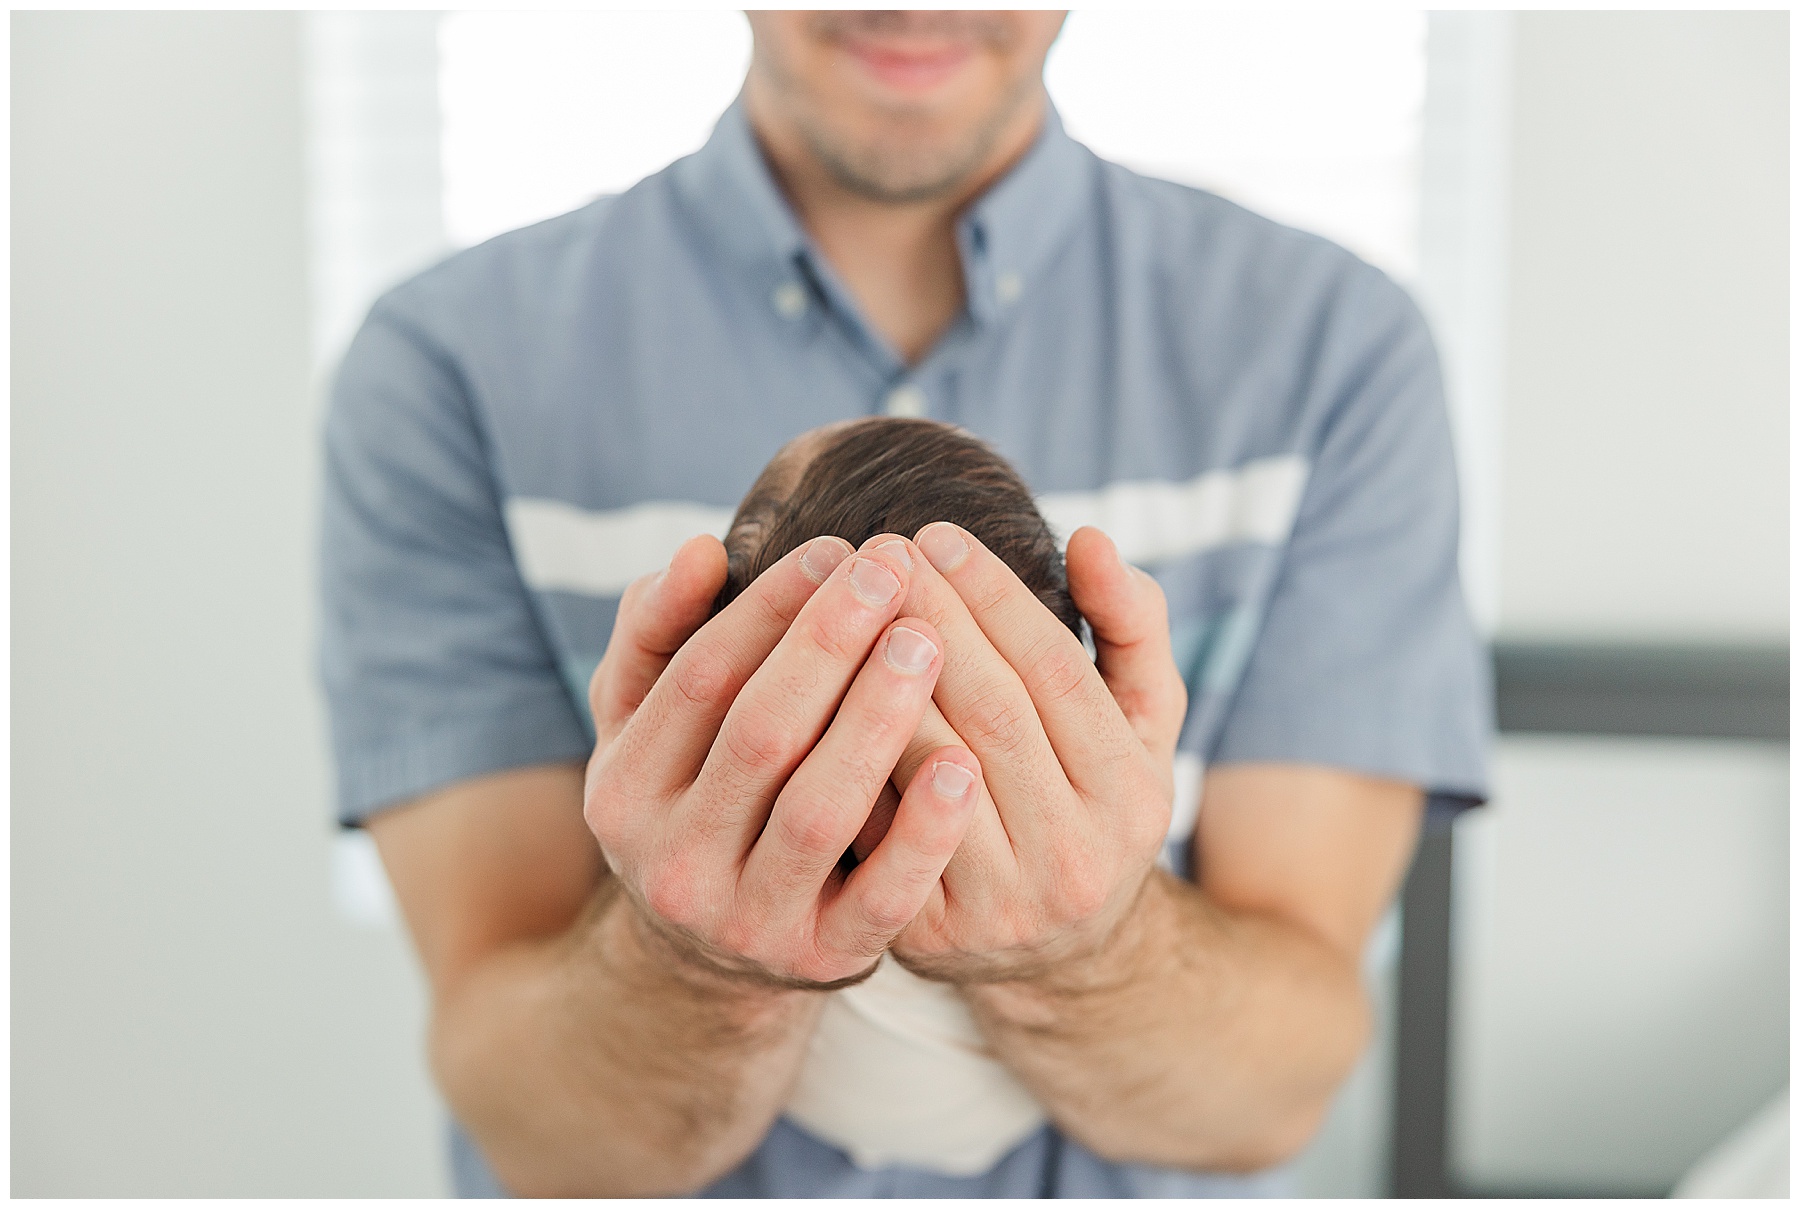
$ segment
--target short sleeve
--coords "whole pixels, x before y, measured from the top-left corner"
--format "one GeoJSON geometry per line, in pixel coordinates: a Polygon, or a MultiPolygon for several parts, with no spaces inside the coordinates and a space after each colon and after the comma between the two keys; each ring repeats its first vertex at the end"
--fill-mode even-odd
{"type": "Polygon", "coordinates": [[[1459,493],[1440,371],[1425,321],[1402,290],[1370,269],[1345,293],[1319,352],[1324,408],[1308,479],[1256,642],[1211,753],[1212,762],[1292,762],[1332,766],[1420,785],[1438,803],[1484,799],[1492,700],[1487,661],[1467,610],[1458,573],[1459,493]]]}
{"type": "Polygon", "coordinates": [[[326,425],[320,560],[320,663],[331,723],[340,823],[356,825],[381,808],[459,779],[511,767],[581,758],[591,747],[514,561],[502,518],[500,492],[462,376],[449,356],[386,304],[379,304],[348,350],[337,377],[326,425]]]}

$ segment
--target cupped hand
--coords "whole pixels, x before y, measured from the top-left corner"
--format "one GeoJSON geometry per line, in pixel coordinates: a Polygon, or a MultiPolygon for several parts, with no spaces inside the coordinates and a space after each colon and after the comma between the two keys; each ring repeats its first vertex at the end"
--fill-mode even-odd
{"type": "Polygon", "coordinates": [[[681,549],[665,573],[633,584],[624,596],[611,642],[589,688],[598,742],[586,779],[585,818],[645,926],[683,960],[714,972],[782,987],[829,988],[866,977],[891,939],[945,891],[939,877],[959,845],[977,801],[981,765],[954,737],[931,752],[917,752],[916,735],[944,665],[944,640],[931,623],[902,609],[925,559],[905,538],[883,534],[856,551],[838,538],[820,537],[786,556],[711,620],[704,619],[725,576],[724,548],[713,538],[696,538],[681,549]],[[854,868],[842,859],[908,748],[916,750],[893,820],[878,844],[854,868]]]}
{"type": "Polygon", "coordinates": [[[895,774],[900,785],[941,748],[964,742],[979,760],[983,775],[967,834],[942,875],[942,887],[892,946],[900,961],[926,977],[969,983],[1072,975],[1101,954],[1135,906],[1166,835],[1172,802],[1172,758],[1186,707],[1186,691],[1172,658],[1164,597],[1152,577],[1127,565],[1101,531],[1085,527],[1070,538],[1067,562],[1071,593],[1094,631],[1096,660],[999,558],[965,530],[942,521],[921,531],[916,541],[926,560],[913,574],[906,610],[932,623],[947,654],[930,708],[895,774]]]}

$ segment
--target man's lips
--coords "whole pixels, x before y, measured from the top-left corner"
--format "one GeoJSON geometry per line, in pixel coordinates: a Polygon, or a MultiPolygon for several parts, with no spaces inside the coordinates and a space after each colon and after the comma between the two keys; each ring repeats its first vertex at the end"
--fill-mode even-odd
{"type": "Polygon", "coordinates": [[[848,38],[843,41],[842,46],[868,73],[885,86],[899,91],[915,93],[928,91],[950,78],[973,57],[973,50],[966,45],[951,43],[927,47],[898,45],[874,40],[848,38]]]}

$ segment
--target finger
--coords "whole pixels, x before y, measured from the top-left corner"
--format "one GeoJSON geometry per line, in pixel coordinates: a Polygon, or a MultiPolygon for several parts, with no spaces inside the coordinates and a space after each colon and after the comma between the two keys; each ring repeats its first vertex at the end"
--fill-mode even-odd
{"type": "Polygon", "coordinates": [[[827,731],[782,788],[746,862],[740,884],[745,911],[754,919],[778,927],[802,925],[816,908],[819,892],[861,829],[925,712],[941,663],[941,642],[930,624],[907,617],[889,626],[846,694],[827,731]]]}
{"type": "Polygon", "coordinates": [[[739,859],[747,857],[777,793],[825,732],[851,684],[903,602],[915,559],[906,540],[890,534],[870,539],[856,555],[845,559],[802,607],[787,630],[741,688],[727,710],[677,823],[689,835],[736,833],[739,859]]]}
{"type": "Polygon", "coordinates": [[[1076,605],[1088,621],[1094,635],[1097,668],[1121,711],[1148,749],[1171,759],[1186,714],[1187,691],[1173,658],[1165,596],[1155,578],[1125,562],[1111,539],[1095,527],[1082,527],[1071,536],[1066,559],[1070,591],[1076,605]]]}
{"type": "Polygon", "coordinates": [[[662,796],[694,781],[736,696],[779,642],[809,600],[851,552],[848,543],[836,537],[819,537],[796,549],[768,569],[722,611],[704,624],[671,658],[622,733],[620,759],[631,767],[635,787],[651,797],[662,796]]]}
{"type": "Polygon", "coordinates": [[[998,805],[1011,846],[1030,845],[1074,824],[1075,801],[1061,763],[1040,722],[1033,701],[1018,673],[994,648],[955,589],[926,562],[914,574],[905,611],[930,621],[944,638],[946,662],[933,695],[947,723],[982,763],[987,788],[998,805]]]}
{"type": "MultiPolygon", "coordinates": [[[[852,851],[859,862],[867,857],[887,831],[899,802],[899,785],[909,784],[926,759],[939,748],[964,745],[945,720],[935,700],[928,702],[917,728],[901,756],[868,819],[852,845],[852,851]]],[[[986,802],[987,812],[992,814],[992,802],[986,802]]]]}
{"type": "MultiPolygon", "coordinates": [[[[978,795],[969,825],[959,846],[942,876],[950,900],[968,903],[995,898],[1018,881],[1020,864],[1013,842],[984,778],[975,788],[978,795]]],[[[920,772],[942,750],[966,746],[934,702],[926,710],[913,737],[896,766],[889,785],[910,785],[920,772]]]]}
{"type": "Polygon", "coordinates": [[[850,850],[858,863],[866,859],[888,831],[899,804],[899,794],[891,778],[882,788],[868,817],[850,845],[850,850]]]}
{"type": "MultiPolygon", "coordinates": [[[[920,549],[938,572],[951,584],[996,652],[1014,669],[1025,687],[1048,740],[1071,783],[1088,795],[1114,780],[1118,766],[1140,756],[1140,745],[1079,640],[1003,562],[970,533],[948,522],[937,522],[919,532],[920,549]]],[[[983,752],[984,764],[994,771],[983,752]]]]}
{"type": "Polygon", "coordinates": [[[857,866],[821,914],[819,933],[822,947],[874,957],[898,934],[935,901],[939,914],[944,902],[940,878],[962,841],[976,801],[982,768],[970,752],[958,746],[938,749],[909,782],[887,834],[863,863],[857,866]]]}
{"type": "Polygon", "coordinates": [[[617,730],[639,706],[676,651],[709,618],[712,602],[725,582],[728,566],[724,547],[717,538],[705,534],[685,541],[664,570],[633,582],[623,593],[607,649],[590,682],[589,700],[596,729],[603,734],[617,730]]]}

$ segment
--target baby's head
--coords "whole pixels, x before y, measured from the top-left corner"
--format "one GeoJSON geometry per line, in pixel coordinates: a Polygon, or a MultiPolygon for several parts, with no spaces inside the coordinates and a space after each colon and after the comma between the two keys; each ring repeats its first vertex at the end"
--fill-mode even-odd
{"type": "Polygon", "coordinates": [[[913,538],[925,525],[942,520],[961,525],[1004,561],[1055,615],[1079,635],[1082,621],[1069,594],[1062,555],[1030,492],[1013,468],[986,444],[956,427],[930,420],[877,417],[817,427],[789,442],[769,463],[741,503],[725,541],[729,562],[728,578],[714,606],[717,612],[790,551],[818,536],[834,535],[858,547],[877,534],[894,533],[913,538]]]}

